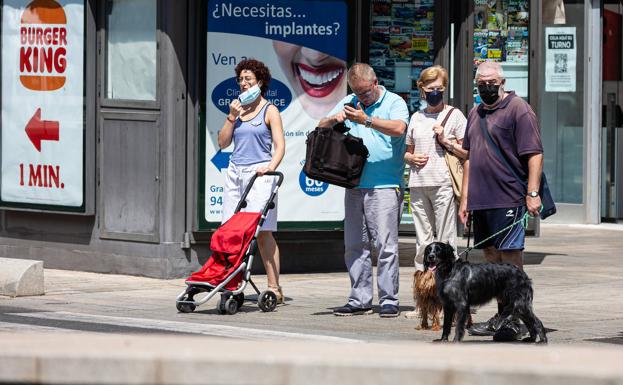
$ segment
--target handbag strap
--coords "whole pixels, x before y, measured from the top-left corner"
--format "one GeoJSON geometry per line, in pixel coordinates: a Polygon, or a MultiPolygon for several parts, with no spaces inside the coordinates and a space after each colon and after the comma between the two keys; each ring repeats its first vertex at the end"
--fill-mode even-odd
{"type": "Polygon", "coordinates": [[[449,118],[452,113],[456,108],[455,107],[451,107],[451,109],[449,110],[441,123],[441,126],[445,128],[445,124],[446,124],[449,118]]]}
{"type": "MultiPolygon", "coordinates": [[[[441,123],[441,126],[445,128],[445,124],[446,124],[449,118],[452,113],[456,108],[455,107],[451,107],[449,111],[446,114],[444,118],[441,123]]],[[[447,151],[445,147],[446,146],[443,146],[439,140],[437,135],[435,135],[435,139],[436,141],[441,147],[444,151],[444,153],[447,151]]]]}
{"type": "Polygon", "coordinates": [[[519,182],[527,189],[527,182],[520,178],[514,167],[507,160],[502,153],[499,147],[495,142],[491,136],[487,127],[487,124],[485,116],[480,116],[480,126],[484,136],[487,140],[487,141],[494,150],[499,159],[503,162],[508,169],[519,182]]]}

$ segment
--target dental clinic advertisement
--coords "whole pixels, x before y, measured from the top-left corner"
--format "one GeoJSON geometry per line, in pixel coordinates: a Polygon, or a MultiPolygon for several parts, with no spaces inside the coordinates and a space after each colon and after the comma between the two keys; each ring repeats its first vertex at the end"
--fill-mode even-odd
{"type": "Polygon", "coordinates": [[[261,61],[269,68],[272,77],[265,98],[277,107],[281,113],[286,144],[285,156],[277,170],[284,174],[284,182],[279,190],[278,205],[279,229],[286,228],[285,223],[338,222],[344,219],[344,188],[307,178],[303,172],[307,136],[347,93],[347,7],[344,1],[234,1],[210,0],[208,4],[206,111],[205,174],[203,189],[205,221],[212,224],[221,222],[223,186],[230,156],[236,143],[220,151],[217,143],[218,133],[226,119],[231,101],[241,93],[236,80],[235,67],[242,59],[253,58],[261,61]]]}

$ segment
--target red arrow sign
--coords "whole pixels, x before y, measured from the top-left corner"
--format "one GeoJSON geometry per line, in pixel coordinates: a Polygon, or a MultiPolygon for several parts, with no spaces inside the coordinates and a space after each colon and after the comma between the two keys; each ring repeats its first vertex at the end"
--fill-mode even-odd
{"type": "Polygon", "coordinates": [[[41,152],[41,141],[44,140],[59,141],[59,121],[41,121],[41,108],[38,108],[27,124],[25,128],[26,133],[29,138],[37,150],[37,151],[41,152]]]}

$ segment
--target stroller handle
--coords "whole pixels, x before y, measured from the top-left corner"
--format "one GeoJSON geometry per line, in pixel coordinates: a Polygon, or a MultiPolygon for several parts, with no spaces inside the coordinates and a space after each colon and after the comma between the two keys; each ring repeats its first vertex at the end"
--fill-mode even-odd
{"type": "MultiPolygon", "coordinates": [[[[276,171],[268,171],[261,176],[277,176],[278,178],[275,190],[271,192],[270,198],[267,202],[266,206],[263,211],[265,215],[272,203],[276,194],[277,189],[280,187],[283,181],[284,177],[283,173],[276,171]]],[[[247,207],[246,199],[254,183],[258,177],[258,174],[254,174],[250,180],[235,210],[235,213],[239,212],[241,208],[247,207]]]]}
{"type": "MultiPolygon", "coordinates": [[[[282,172],[276,171],[268,171],[263,174],[263,176],[277,176],[278,178],[277,185],[280,186],[281,186],[284,176],[282,172]]],[[[249,184],[253,184],[252,183],[258,176],[259,175],[255,174],[249,184]]]]}

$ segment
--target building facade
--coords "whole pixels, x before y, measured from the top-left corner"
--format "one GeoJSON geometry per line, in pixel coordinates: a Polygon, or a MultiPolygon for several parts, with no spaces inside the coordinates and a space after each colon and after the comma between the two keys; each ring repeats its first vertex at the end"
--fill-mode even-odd
{"type": "Polygon", "coordinates": [[[302,172],[306,133],[346,93],[345,68],[354,61],[370,62],[384,87],[402,95],[413,113],[420,105],[414,83],[423,67],[441,63],[452,75],[446,101],[466,112],[479,101],[472,81],[476,64],[487,59],[502,62],[508,86],[532,105],[540,120],[545,152],[545,168],[559,212],[547,221],[562,223],[596,223],[623,218],[623,159],[620,155],[622,118],[621,17],[623,6],[619,1],[568,0],[427,0],[395,1],[364,0],[264,1],[191,0],[180,2],[161,0],[3,0],[1,34],[2,175],[0,189],[0,257],[43,259],[47,267],[177,278],[200,266],[209,254],[209,235],[219,225],[222,181],[229,151],[219,151],[213,141],[227,114],[228,101],[236,95],[234,65],[247,56],[266,61],[273,75],[268,97],[282,112],[286,137],[286,157],[281,167],[287,177],[279,197],[279,233],[284,271],[308,271],[343,267],[341,238],[342,190],[307,179],[302,172]]]}

